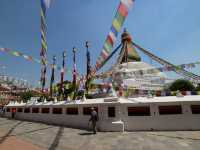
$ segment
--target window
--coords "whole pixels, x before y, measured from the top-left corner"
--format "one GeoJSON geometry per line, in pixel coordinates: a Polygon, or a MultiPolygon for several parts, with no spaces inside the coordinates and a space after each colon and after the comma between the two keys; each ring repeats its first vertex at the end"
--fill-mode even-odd
{"type": "Polygon", "coordinates": [[[23,108],[19,108],[18,107],[17,112],[23,112],[23,108]]]}
{"type": "Polygon", "coordinates": [[[200,105],[191,105],[191,108],[192,114],[200,114],[200,105]]]}
{"type": "Polygon", "coordinates": [[[10,112],[10,108],[7,108],[6,111],[9,112],[10,112]]]}
{"type": "Polygon", "coordinates": [[[115,117],[115,107],[108,107],[108,117],[115,117]]]}
{"type": "MultiPolygon", "coordinates": [[[[86,115],[91,115],[91,108],[93,107],[84,107],[83,110],[83,114],[86,115]]],[[[98,114],[98,107],[94,107],[95,110],[98,114]]]]}
{"type": "Polygon", "coordinates": [[[30,113],[30,108],[24,108],[24,113],[30,113]]]}
{"type": "Polygon", "coordinates": [[[150,116],[150,107],[148,106],[142,106],[138,107],[128,107],[128,116],[150,116]]]}
{"type": "Polygon", "coordinates": [[[53,108],[53,114],[62,114],[62,108],[53,108]]]}
{"type": "Polygon", "coordinates": [[[32,108],[32,113],[39,113],[39,108],[32,108]]]}
{"type": "Polygon", "coordinates": [[[76,107],[70,107],[66,109],[66,114],[71,115],[78,115],[78,108],[76,107]]]}
{"type": "Polygon", "coordinates": [[[182,114],[182,107],[179,105],[172,105],[170,106],[159,106],[159,114],[162,115],[169,115],[178,114],[182,114]]]}
{"type": "Polygon", "coordinates": [[[50,109],[48,108],[42,108],[42,113],[49,113],[50,111],[50,109]]]}

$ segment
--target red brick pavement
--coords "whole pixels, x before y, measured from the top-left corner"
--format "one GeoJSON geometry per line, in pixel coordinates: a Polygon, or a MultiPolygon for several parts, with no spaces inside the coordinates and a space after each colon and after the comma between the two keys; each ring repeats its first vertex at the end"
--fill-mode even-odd
{"type": "MultiPolygon", "coordinates": [[[[1,142],[0,145],[0,150],[46,150],[46,149],[39,147],[31,143],[18,138],[14,136],[7,136],[9,137],[5,137],[4,140],[3,139],[2,141],[0,137],[1,142]]],[[[0,136],[3,137],[5,134],[6,133],[1,130],[0,132],[0,136]]]]}

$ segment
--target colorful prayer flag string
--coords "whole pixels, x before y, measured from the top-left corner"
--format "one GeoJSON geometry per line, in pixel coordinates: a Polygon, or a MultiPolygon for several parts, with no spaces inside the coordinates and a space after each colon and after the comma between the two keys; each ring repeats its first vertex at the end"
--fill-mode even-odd
{"type": "MultiPolygon", "coordinates": [[[[21,52],[16,50],[12,50],[8,48],[0,48],[0,51],[5,52],[13,56],[18,57],[22,57],[28,61],[33,62],[37,62],[35,63],[41,64],[41,61],[38,59],[31,56],[25,54],[21,52]]],[[[173,71],[174,69],[174,68],[170,66],[166,66],[164,67],[156,68],[143,70],[139,70],[131,72],[129,73],[136,74],[144,74],[148,73],[149,74],[154,73],[158,71],[162,72],[173,71]]],[[[183,64],[176,66],[177,68],[176,67],[177,71],[179,69],[191,69],[196,67],[200,65],[200,61],[196,61],[196,62],[189,63],[187,64],[183,64]]],[[[64,69],[62,70],[62,67],[55,65],[54,67],[59,71],[61,71],[61,70],[65,72],[69,74],[74,71],[70,71],[69,69],[64,69]]],[[[46,61],[47,66],[51,68],[54,66],[51,64],[50,65],[48,61],[46,61]]],[[[100,74],[96,76],[101,76],[100,74]]],[[[108,75],[109,77],[109,74],[108,75]]]]}
{"type": "MultiPolygon", "coordinates": [[[[46,58],[47,47],[46,36],[46,11],[48,7],[49,9],[50,4],[50,0],[41,0],[41,12],[40,10],[41,16],[41,49],[40,53],[41,61],[42,65],[41,63],[41,79],[40,79],[41,81],[42,91],[44,90],[46,79],[46,71],[47,67],[46,58]]],[[[32,59],[26,57],[27,60],[32,59]]]]}
{"type": "MultiPolygon", "coordinates": [[[[0,48],[0,51],[8,53],[10,55],[17,57],[22,57],[26,60],[31,62],[35,62],[39,64],[43,64],[40,62],[42,61],[29,55],[27,55],[19,51],[10,49],[8,48],[0,48]]],[[[59,66],[55,65],[54,67],[59,71],[61,71],[62,68],[59,66]]],[[[46,59],[46,65],[51,68],[52,68],[52,66],[46,59]]],[[[72,72],[68,69],[64,69],[64,72],[68,73],[68,74],[72,72]]]]}
{"type": "Polygon", "coordinates": [[[22,52],[14,50],[12,50],[8,48],[0,48],[0,51],[5,52],[6,52],[11,55],[14,56],[18,57],[22,57],[27,60],[30,61],[31,61],[35,62],[40,63],[40,60],[32,57],[33,56],[29,56],[27,55],[22,53],[22,52]]]}
{"type": "Polygon", "coordinates": [[[96,70],[98,70],[104,65],[104,61],[110,54],[114,45],[114,43],[116,40],[117,36],[120,31],[123,24],[127,15],[128,15],[128,11],[132,5],[133,4],[133,0],[121,0],[116,13],[114,18],[112,24],[110,31],[103,46],[103,48],[96,62],[96,67],[95,65],[96,70]]]}
{"type": "MultiPolygon", "coordinates": [[[[174,71],[174,67],[172,66],[166,66],[158,68],[146,69],[145,70],[143,69],[134,71],[127,73],[130,75],[135,75],[150,74],[157,73],[159,71],[161,72],[174,71]]],[[[191,69],[197,67],[197,65],[200,65],[200,61],[198,61],[190,63],[186,64],[182,64],[175,67],[178,67],[175,69],[191,69]]],[[[111,72],[109,72],[106,74],[102,73],[96,76],[98,78],[105,78],[110,77],[111,72]]]]}

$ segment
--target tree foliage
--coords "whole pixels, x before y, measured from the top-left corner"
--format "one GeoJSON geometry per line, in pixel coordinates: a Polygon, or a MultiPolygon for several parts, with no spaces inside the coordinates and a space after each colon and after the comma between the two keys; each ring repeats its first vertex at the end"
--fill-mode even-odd
{"type": "Polygon", "coordinates": [[[179,80],[175,80],[171,85],[169,88],[171,91],[178,91],[176,90],[185,91],[194,91],[195,89],[194,85],[190,82],[190,81],[182,79],[177,79],[179,80]]]}
{"type": "Polygon", "coordinates": [[[25,102],[28,102],[26,101],[30,100],[30,98],[34,96],[33,92],[29,91],[25,92],[24,92],[20,94],[21,99],[25,102]]]}
{"type": "Polygon", "coordinates": [[[195,89],[196,91],[200,91],[200,85],[199,83],[195,89]]]}

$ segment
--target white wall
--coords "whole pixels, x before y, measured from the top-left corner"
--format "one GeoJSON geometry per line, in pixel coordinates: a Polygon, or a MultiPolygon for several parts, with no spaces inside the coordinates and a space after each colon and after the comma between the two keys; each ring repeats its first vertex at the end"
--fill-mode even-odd
{"type": "Polygon", "coordinates": [[[183,114],[169,115],[159,115],[158,105],[175,105],[178,103],[171,104],[167,103],[163,104],[159,103],[153,103],[151,104],[141,104],[137,106],[150,106],[151,116],[128,116],[127,108],[128,106],[130,107],[132,105],[123,105],[123,116],[122,116],[125,128],[126,131],[145,130],[199,130],[200,128],[200,114],[192,114],[191,111],[189,102],[187,105],[186,103],[182,104],[181,103],[182,107],[183,114]]]}
{"type": "MultiPolygon", "coordinates": [[[[34,113],[22,113],[16,112],[16,118],[25,120],[34,121],[38,121],[46,123],[53,124],[63,125],[76,128],[84,128],[88,129],[88,122],[91,115],[83,115],[83,107],[98,107],[99,120],[97,124],[98,128],[102,131],[123,131],[124,128],[126,131],[147,130],[200,130],[200,114],[195,114],[197,115],[191,113],[190,104],[196,104],[200,105],[200,102],[177,102],[171,103],[173,102],[167,103],[129,103],[125,104],[119,103],[112,103],[92,104],[94,105],[88,104],[75,104],[71,106],[64,105],[60,106],[53,106],[58,108],[63,107],[63,114],[52,114],[52,110],[50,110],[50,114],[34,113]],[[158,106],[163,105],[176,105],[181,104],[182,106],[183,114],[173,115],[159,115],[158,106]],[[132,106],[150,106],[151,116],[128,116],[127,108],[132,106]],[[65,113],[66,107],[74,107],[78,107],[79,115],[69,115],[65,113]],[[114,118],[108,117],[108,107],[114,106],[116,110],[116,115],[114,118]]],[[[11,113],[6,113],[6,117],[11,117],[11,113]]]]}

